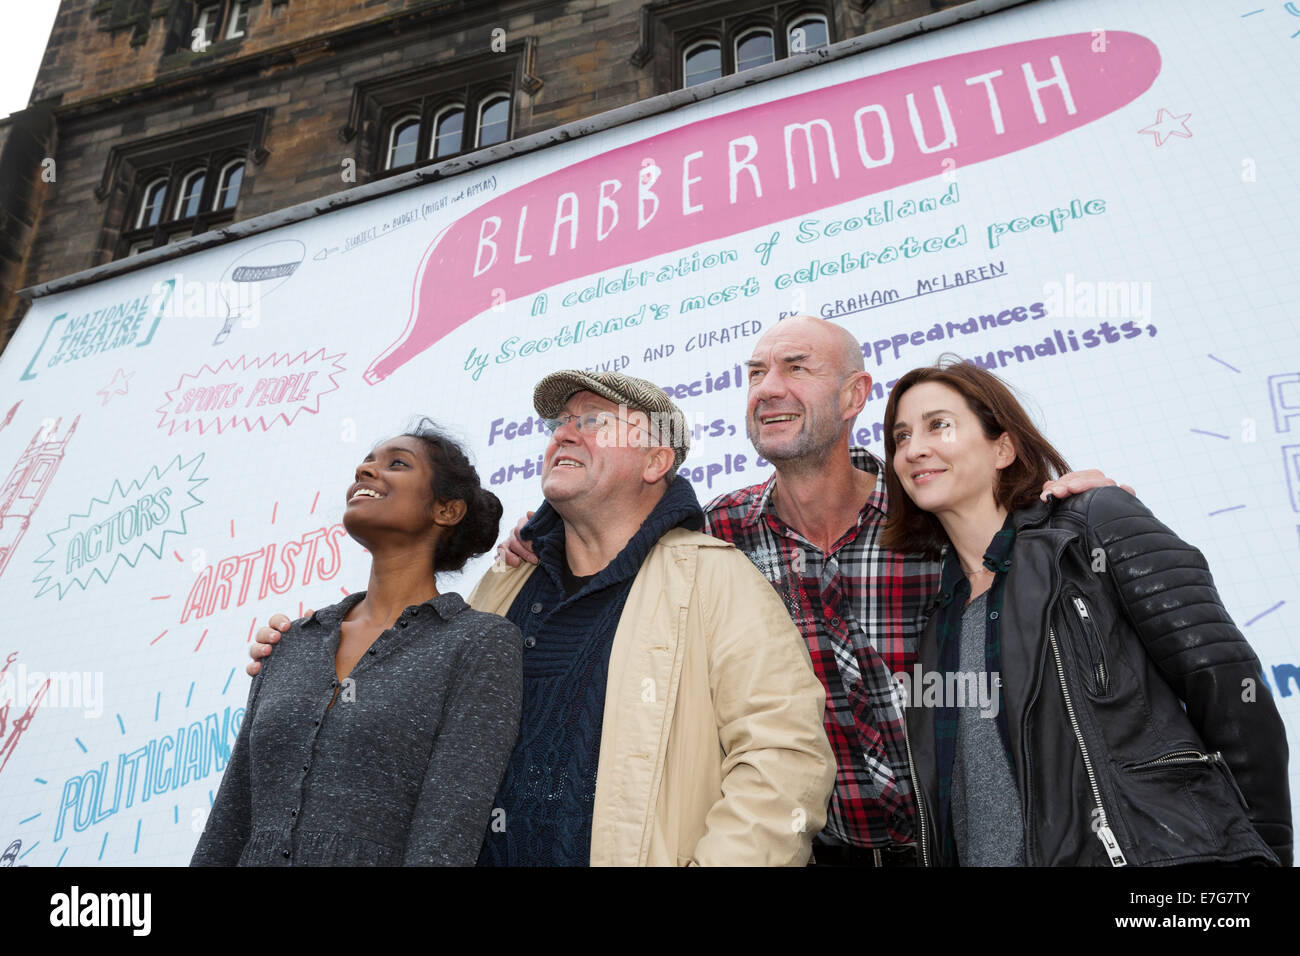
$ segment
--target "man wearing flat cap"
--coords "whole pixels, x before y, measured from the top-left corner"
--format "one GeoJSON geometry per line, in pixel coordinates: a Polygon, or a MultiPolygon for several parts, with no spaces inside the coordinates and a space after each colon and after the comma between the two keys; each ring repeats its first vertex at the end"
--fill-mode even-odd
{"type": "MultiPolygon", "coordinates": [[[[675,479],[689,449],[690,431],[682,413],[657,385],[617,373],[568,370],[548,375],[536,385],[533,405],[551,433],[541,472],[544,504],[520,531],[539,561],[512,567],[500,558],[468,597],[473,608],[506,616],[523,632],[524,698],[519,739],[500,787],[479,860],[480,865],[805,865],[812,837],[822,829],[837,767],[824,728],[825,691],[814,672],[806,646],[777,593],[733,545],[701,533],[704,515],[689,481],[675,479]]],[[[289,620],[278,614],[258,633],[249,672],[254,673],[289,620]]]]}
{"type": "Polygon", "coordinates": [[[544,504],[522,531],[540,559],[513,569],[500,560],[469,596],[473,607],[507,616],[524,634],[524,702],[520,739],[508,766],[479,863],[502,865],[679,865],[683,864],[804,865],[812,836],[821,829],[836,767],[822,724],[825,696],[800,635],[776,594],[743,554],[730,545],[701,533],[703,513],[689,481],[673,480],[689,449],[689,430],[681,412],[656,385],[621,374],[569,370],[548,375],[535,387],[534,406],[552,432],[543,463],[544,504]]]}

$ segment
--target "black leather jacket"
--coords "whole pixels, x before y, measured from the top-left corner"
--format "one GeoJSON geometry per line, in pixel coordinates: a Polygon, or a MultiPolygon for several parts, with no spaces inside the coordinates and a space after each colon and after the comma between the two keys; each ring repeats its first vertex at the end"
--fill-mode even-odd
{"type": "MultiPolygon", "coordinates": [[[[1213,862],[1292,863],[1292,834],[1285,729],[1255,655],[1224,609],[1202,555],[1154,518],[1136,498],[1116,488],[1104,488],[1015,512],[1016,538],[1000,614],[1003,694],[1023,814],[1027,865],[1165,865],[1213,862]]],[[[938,803],[933,708],[907,706],[907,740],[917,798],[923,861],[933,865],[940,860],[934,814],[938,803]]],[[[919,643],[918,659],[926,672],[937,670],[937,620],[932,618],[919,643]]]]}

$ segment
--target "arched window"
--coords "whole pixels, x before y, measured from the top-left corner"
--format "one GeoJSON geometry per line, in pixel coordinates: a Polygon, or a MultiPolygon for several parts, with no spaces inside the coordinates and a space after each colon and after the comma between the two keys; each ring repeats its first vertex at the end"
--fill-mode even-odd
{"type": "Polygon", "coordinates": [[[114,255],[120,257],[224,227],[236,219],[245,175],[262,149],[261,118],[249,118],[242,121],[223,120],[190,128],[182,137],[171,134],[130,144],[124,150],[114,176],[113,191],[129,189],[116,233],[114,255]]]}
{"type": "Polygon", "coordinates": [[[506,141],[508,134],[510,98],[504,94],[485,98],[480,105],[476,146],[485,147],[506,141]]]}
{"type": "Polygon", "coordinates": [[[213,210],[221,210],[233,208],[237,203],[244,173],[245,165],[244,160],[232,160],[222,167],[217,181],[218,185],[214,198],[213,210]]]}
{"type": "Polygon", "coordinates": [[[135,224],[136,228],[151,227],[158,225],[162,219],[165,207],[168,181],[166,177],[159,177],[146,185],[143,191],[139,209],[135,224]]]}
{"type": "Polygon", "coordinates": [[[772,62],[776,58],[772,32],[764,29],[751,31],[738,38],[735,45],[735,53],[736,73],[772,62]]]}
{"type": "Polygon", "coordinates": [[[819,15],[806,15],[792,19],[788,32],[788,47],[791,55],[815,49],[829,43],[829,32],[826,17],[819,15]]]}
{"type": "Polygon", "coordinates": [[[465,110],[463,104],[457,103],[443,108],[437,114],[434,121],[434,135],[429,158],[441,158],[453,155],[461,151],[463,141],[465,110]]]}
{"type": "Polygon", "coordinates": [[[715,41],[702,41],[687,48],[683,54],[683,70],[684,88],[720,78],[722,74],[722,55],[721,45],[715,41]]]}
{"type": "Polygon", "coordinates": [[[177,204],[173,218],[180,219],[193,217],[198,214],[206,179],[206,169],[201,167],[187,173],[181,182],[177,204]]]}
{"type": "Polygon", "coordinates": [[[393,122],[390,131],[386,163],[385,168],[392,169],[412,163],[416,160],[420,124],[418,114],[409,114],[399,118],[393,122]]]}

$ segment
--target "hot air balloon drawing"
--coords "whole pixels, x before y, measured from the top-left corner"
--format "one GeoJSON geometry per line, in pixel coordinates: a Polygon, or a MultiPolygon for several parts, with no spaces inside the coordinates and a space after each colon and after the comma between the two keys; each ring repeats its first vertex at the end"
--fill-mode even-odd
{"type": "Polygon", "coordinates": [[[241,255],[229,265],[219,284],[220,294],[226,304],[227,312],[223,326],[213,341],[214,346],[222,344],[229,336],[236,322],[252,316],[254,326],[259,320],[258,311],[265,298],[286,283],[305,258],[306,246],[298,240],[286,239],[264,244],[241,255]]]}

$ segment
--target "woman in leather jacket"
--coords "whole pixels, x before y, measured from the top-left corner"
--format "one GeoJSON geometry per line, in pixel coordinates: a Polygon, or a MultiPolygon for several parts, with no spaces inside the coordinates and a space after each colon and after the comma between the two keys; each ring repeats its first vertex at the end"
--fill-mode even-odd
{"type": "Polygon", "coordinates": [[[915,671],[897,678],[906,700],[907,738],[916,798],[922,863],[933,865],[1170,865],[1220,862],[1291,865],[1292,844],[1285,730],[1256,657],[1222,605],[1203,556],[1162,524],[1130,493],[1108,486],[1059,502],[1039,500],[1039,488],[1069,467],[1038,431],[1004,382],[976,365],[961,362],[916,369],[897,381],[884,418],[889,518],[882,543],[893,550],[945,556],[940,594],[921,639],[915,671]]]}

